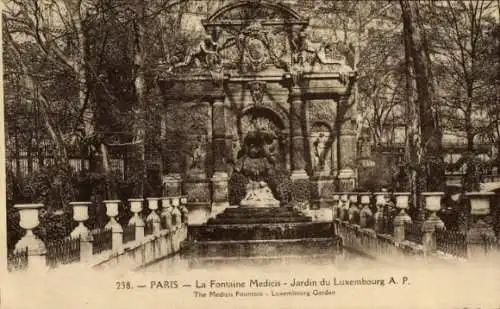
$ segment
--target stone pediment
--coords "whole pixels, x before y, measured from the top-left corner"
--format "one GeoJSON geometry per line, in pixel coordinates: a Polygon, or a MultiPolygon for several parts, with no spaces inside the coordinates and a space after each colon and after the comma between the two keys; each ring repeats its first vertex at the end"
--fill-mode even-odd
{"type": "Polygon", "coordinates": [[[203,25],[206,27],[218,25],[226,27],[231,26],[240,27],[249,21],[259,20],[264,22],[264,24],[273,24],[286,22],[307,25],[308,21],[300,18],[300,16],[292,9],[282,4],[261,0],[248,0],[246,1],[237,1],[222,8],[217,11],[208,19],[203,21],[203,25]]]}
{"type": "Polygon", "coordinates": [[[271,72],[276,75],[291,73],[295,76],[299,76],[303,73],[326,72],[339,72],[348,77],[353,70],[341,59],[334,59],[329,56],[334,45],[324,42],[311,42],[306,31],[309,21],[300,17],[295,11],[285,5],[263,0],[248,0],[235,2],[220,9],[209,18],[202,22],[206,32],[205,37],[192,49],[187,52],[183,61],[168,65],[165,71],[168,75],[211,73],[226,74],[233,76],[243,76],[264,74],[271,72]]]}

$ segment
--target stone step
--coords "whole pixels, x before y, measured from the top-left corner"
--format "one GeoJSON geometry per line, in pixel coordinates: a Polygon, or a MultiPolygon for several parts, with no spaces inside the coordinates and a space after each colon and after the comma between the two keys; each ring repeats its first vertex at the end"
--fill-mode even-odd
{"type": "Polygon", "coordinates": [[[325,253],[313,254],[306,254],[272,255],[248,257],[189,257],[189,268],[223,267],[234,266],[232,267],[271,266],[274,268],[280,264],[284,265],[301,263],[310,264],[312,259],[314,261],[314,265],[327,265],[329,266],[343,260],[343,251],[335,249],[334,250],[330,250],[325,253]]]}
{"type": "Polygon", "coordinates": [[[266,212],[262,213],[258,212],[254,213],[250,213],[230,212],[224,212],[218,215],[217,217],[218,219],[227,218],[246,218],[250,217],[254,218],[269,217],[301,217],[303,216],[300,212],[296,211],[289,211],[291,212],[270,213],[266,212]]]}
{"type": "Polygon", "coordinates": [[[312,218],[308,216],[284,216],[262,217],[247,217],[225,218],[220,218],[220,220],[218,216],[214,219],[214,218],[208,220],[206,225],[229,224],[244,224],[267,223],[281,223],[302,222],[311,222],[312,218]]]}
{"type": "Polygon", "coordinates": [[[256,224],[236,224],[214,225],[192,225],[188,227],[189,235],[190,239],[198,241],[214,241],[247,240],[260,240],[283,239],[315,238],[330,237],[333,235],[333,223],[329,222],[303,222],[301,223],[278,223],[256,224]]]}
{"type": "Polygon", "coordinates": [[[337,237],[328,237],[324,238],[313,238],[291,239],[269,240],[251,240],[229,241],[193,241],[184,245],[181,254],[185,257],[191,258],[195,257],[199,258],[214,257],[249,257],[264,256],[297,255],[318,254],[333,250],[341,250],[341,240],[337,237]]]}
{"type": "Polygon", "coordinates": [[[260,213],[258,214],[266,213],[273,214],[286,213],[295,212],[295,210],[291,207],[232,207],[225,209],[224,213],[244,213],[253,214],[260,213]]]}

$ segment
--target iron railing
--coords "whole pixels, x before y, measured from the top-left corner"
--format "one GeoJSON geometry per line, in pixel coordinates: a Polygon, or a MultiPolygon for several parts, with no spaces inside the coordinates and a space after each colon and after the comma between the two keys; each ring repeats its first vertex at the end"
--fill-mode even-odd
{"type": "Polygon", "coordinates": [[[130,224],[132,225],[127,225],[123,230],[123,243],[129,243],[127,242],[135,241],[136,237],[135,232],[136,228],[135,224],[130,224]]]}
{"type": "Polygon", "coordinates": [[[417,224],[417,223],[412,222],[410,223],[406,223],[406,240],[419,244],[422,244],[423,233],[421,224],[417,224]]]}
{"type": "Polygon", "coordinates": [[[28,249],[26,246],[26,248],[22,250],[18,250],[8,255],[8,270],[9,272],[25,270],[28,266],[28,249]]]}
{"type": "Polygon", "coordinates": [[[436,229],[435,233],[436,239],[436,249],[443,252],[443,253],[459,257],[466,258],[467,256],[467,246],[466,235],[462,233],[456,231],[452,231],[441,229],[436,229]]]}
{"type": "Polygon", "coordinates": [[[52,242],[47,245],[47,250],[46,263],[48,267],[53,268],[57,267],[60,264],[67,264],[80,261],[80,237],[76,238],[69,238],[52,242]]]}
{"type": "Polygon", "coordinates": [[[144,233],[145,235],[149,235],[153,234],[154,230],[154,227],[152,222],[148,221],[146,223],[145,221],[144,233]]]}
{"type": "Polygon", "coordinates": [[[92,248],[92,254],[98,254],[105,251],[113,249],[112,248],[112,230],[110,229],[99,229],[92,232],[93,239],[92,248]]]}

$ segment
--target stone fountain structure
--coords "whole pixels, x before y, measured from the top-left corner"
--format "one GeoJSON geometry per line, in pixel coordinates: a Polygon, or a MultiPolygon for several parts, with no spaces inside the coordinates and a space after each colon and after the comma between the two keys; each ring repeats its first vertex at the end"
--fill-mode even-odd
{"type": "Polygon", "coordinates": [[[349,99],[356,75],[348,63],[349,56],[339,42],[330,42],[308,29],[309,21],[289,7],[274,1],[250,0],[232,2],[218,10],[202,22],[205,32],[203,38],[178,61],[159,65],[157,79],[165,104],[164,123],[168,124],[164,134],[169,152],[164,163],[167,173],[164,178],[167,195],[188,195],[189,220],[190,224],[205,224],[194,235],[203,235],[200,239],[226,239],[227,235],[239,240],[275,238],[293,235],[319,236],[312,232],[321,228],[309,226],[312,218],[303,215],[292,207],[292,203],[310,203],[311,207],[328,207],[333,204],[332,192],[336,190],[348,191],[356,184],[355,159],[356,155],[355,116],[349,99]],[[282,223],[305,224],[298,234],[289,233],[273,225],[282,223]],[[236,224],[260,224],[249,233],[247,228],[236,224]]]}
{"type": "Polygon", "coordinates": [[[309,20],[302,17],[290,7],[271,1],[261,0],[233,1],[216,11],[207,19],[202,21],[205,33],[201,40],[184,55],[169,63],[159,64],[157,79],[165,110],[161,117],[166,126],[163,133],[166,143],[164,147],[168,151],[163,163],[166,173],[163,180],[168,195],[188,195],[191,222],[204,222],[230,205],[257,206],[256,199],[266,200],[269,205],[277,206],[276,199],[282,207],[293,201],[310,202],[313,208],[332,205],[331,194],[335,190],[346,191],[356,184],[356,118],[349,100],[356,75],[348,63],[350,56],[340,42],[329,42],[327,36],[308,29],[309,20]],[[240,161],[258,161],[267,166],[258,177],[249,169],[240,161]],[[261,188],[255,184],[248,186],[249,180],[267,183],[261,188]]]}

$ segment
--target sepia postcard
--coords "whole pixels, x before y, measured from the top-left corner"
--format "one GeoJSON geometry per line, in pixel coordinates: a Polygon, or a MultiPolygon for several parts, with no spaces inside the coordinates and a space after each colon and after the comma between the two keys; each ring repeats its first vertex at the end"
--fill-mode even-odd
{"type": "Polygon", "coordinates": [[[1,96],[0,164],[0,309],[57,308],[335,308],[500,308],[500,0],[457,1],[210,0],[1,0],[1,96]]]}

